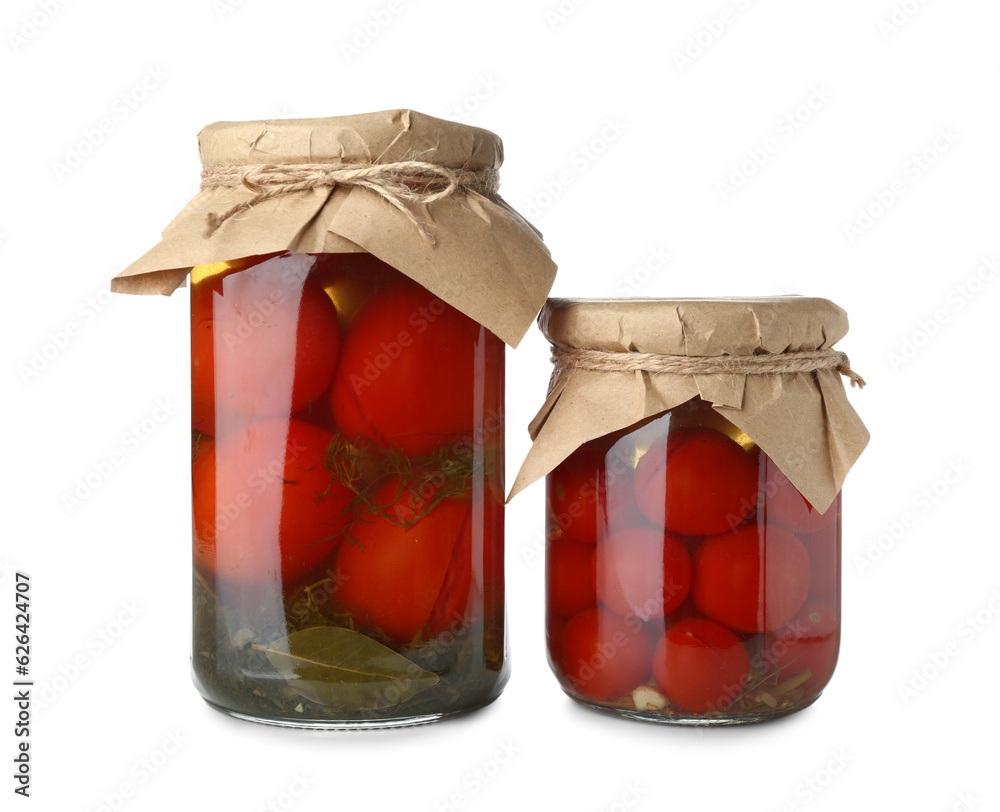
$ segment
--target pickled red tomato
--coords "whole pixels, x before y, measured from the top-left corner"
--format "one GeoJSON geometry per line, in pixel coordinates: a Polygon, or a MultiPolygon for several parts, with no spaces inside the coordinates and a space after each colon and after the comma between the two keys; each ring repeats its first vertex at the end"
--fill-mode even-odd
{"type": "MultiPolygon", "coordinates": [[[[472,544],[472,533],[467,532],[458,534],[440,591],[428,618],[427,628],[431,637],[443,631],[451,631],[455,633],[468,626],[469,614],[477,608],[482,599],[480,589],[474,589],[472,544]],[[474,590],[477,594],[477,607],[470,606],[474,590]]],[[[482,619],[478,612],[473,619],[478,620],[482,619]]]]}
{"type": "Polygon", "coordinates": [[[689,554],[682,542],[664,531],[650,528],[629,528],[612,534],[598,544],[594,553],[597,593],[604,605],[620,615],[633,615],[645,621],[661,617],[674,611],[685,601],[691,585],[692,568],[689,554]]]}
{"type": "MultiPolygon", "coordinates": [[[[810,562],[810,581],[809,600],[835,606],[839,600],[841,577],[840,534],[838,522],[835,521],[819,532],[806,534],[802,534],[800,538],[808,553],[810,562]]],[[[835,502],[831,510],[838,506],[839,502],[835,502]]]]}
{"type": "Polygon", "coordinates": [[[665,437],[654,443],[638,462],[635,477],[635,491],[639,508],[647,518],[674,533],[699,536],[720,533],[737,526],[756,506],[758,487],[758,465],[754,457],[728,436],[709,428],[691,427],[671,430],[665,437]]]}
{"type": "Polygon", "coordinates": [[[653,675],[658,686],[678,709],[692,713],[703,713],[726,708],[740,695],[749,676],[749,660],[746,650],[735,634],[717,623],[702,619],[680,621],[668,629],[657,645],[653,658],[653,675]]]}
{"type": "Polygon", "coordinates": [[[635,500],[632,482],[633,470],[612,450],[606,452],[601,446],[588,444],[580,447],[550,473],[546,480],[549,523],[549,534],[561,530],[561,538],[585,544],[593,544],[612,527],[621,524],[634,524],[635,500]]]}
{"type": "Polygon", "coordinates": [[[838,658],[840,637],[838,616],[828,605],[813,603],[805,606],[789,624],[765,636],[761,654],[766,670],[780,674],[779,682],[800,678],[808,672],[809,676],[801,685],[807,691],[814,692],[822,690],[832,677],[838,658]]]}
{"type": "Polygon", "coordinates": [[[264,417],[283,417],[303,409],[321,396],[330,383],[337,363],[340,337],[336,307],[321,286],[308,275],[317,258],[308,255],[282,254],[242,270],[208,277],[192,285],[192,396],[195,428],[213,435],[218,417],[239,427],[244,421],[228,416],[235,413],[264,417]]]}
{"type": "Polygon", "coordinates": [[[438,444],[472,433],[479,407],[476,384],[477,368],[489,363],[503,364],[503,345],[487,330],[416,283],[402,277],[363,306],[346,335],[331,394],[334,421],[350,441],[360,435],[384,447],[394,446],[411,456],[430,454],[438,444]]]}
{"type": "Polygon", "coordinates": [[[840,503],[836,500],[824,514],[813,507],[767,455],[762,455],[761,471],[763,480],[760,506],[759,511],[768,523],[777,523],[794,533],[812,533],[821,531],[835,521],[840,503]]]}
{"type": "Polygon", "coordinates": [[[192,468],[194,503],[194,562],[205,575],[231,584],[252,585],[281,580],[290,581],[306,574],[335,549],[345,529],[352,492],[331,481],[323,466],[325,453],[333,436],[328,432],[296,420],[269,419],[256,421],[242,431],[217,440],[201,439],[192,468]]]}
{"type": "Polygon", "coordinates": [[[546,637],[548,658],[552,668],[561,674],[564,670],[562,653],[564,636],[570,618],[549,611],[546,618],[546,637]]]}
{"type": "Polygon", "coordinates": [[[751,633],[773,630],[789,622],[805,603],[810,583],[810,567],[808,553],[800,541],[788,532],[778,527],[759,528],[755,523],[739,527],[735,531],[710,537],[702,542],[695,556],[692,592],[695,603],[704,615],[736,631],[751,633]]]}
{"type": "Polygon", "coordinates": [[[578,614],[571,619],[563,633],[561,653],[565,676],[583,696],[596,701],[612,700],[629,693],[649,679],[653,652],[653,644],[642,624],[634,619],[627,619],[606,610],[592,609],[578,614]]]}
{"type": "Polygon", "coordinates": [[[469,503],[455,499],[445,499],[428,511],[419,493],[391,480],[376,494],[374,501],[382,507],[379,515],[364,518],[351,526],[348,539],[338,550],[335,567],[339,582],[334,595],[340,609],[349,613],[362,628],[380,631],[397,643],[408,644],[427,629],[458,545],[470,544],[469,503]]]}
{"type": "Polygon", "coordinates": [[[596,608],[597,604],[594,547],[589,544],[579,544],[574,541],[563,538],[549,541],[546,563],[547,597],[548,607],[551,612],[567,617],[574,615],[582,610],[596,608]]]}
{"type": "MultiPolygon", "coordinates": [[[[244,270],[272,258],[276,254],[267,254],[193,267],[190,277],[191,289],[191,362],[192,392],[203,393],[214,393],[214,349],[213,326],[213,291],[221,295],[223,278],[237,271],[244,270]]],[[[205,401],[192,400],[192,428],[212,437],[216,434],[214,396],[205,401]]],[[[224,430],[235,430],[237,426],[227,425],[224,430]]],[[[244,422],[252,422],[252,417],[244,422]]]]}

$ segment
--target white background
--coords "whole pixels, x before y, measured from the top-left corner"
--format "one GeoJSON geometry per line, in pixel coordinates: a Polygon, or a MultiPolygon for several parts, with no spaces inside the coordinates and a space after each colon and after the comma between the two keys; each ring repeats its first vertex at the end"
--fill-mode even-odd
{"type": "MultiPolygon", "coordinates": [[[[690,0],[684,3],[385,0],[349,3],[186,0],[154,4],[109,0],[8,0],[0,13],[1,153],[0,252],[4,280],[2,481],[5,527],[0,555],[0,678],[13,679],[13,569],[32,575],[35,694],[51,701],[35,708],[33,798],[16,804],[43,809],[363,809],[508,808],[775,810],[1000,808],[996,760],[1000,561],[997,545],[996,318],[1000,285],[989,265],[998,256],[998,5],[984,0],[850,0],[819,4],[779,0],[690,0]],[[839,673],[816,706],[784,721],[754,727],[701,731],[618,721],[573,706],[548,672],[543,649],[542,487],[536,484],[509,507],[507,562],[514,677],[498,703],[465,719],[400,732],[325,734],[280,730],[231,720],[205,706],[189,682],[188,294],[142,299],[106,295],[109,279],[150,247],[197,186],[196,132],[213,120],[336,115],[406,107],[494,129],[506,142],[503,195],[542,229],[560,267],[556,296],[818,294],[845,306],[853,328],[841,345],[870,386],[850,394],[874,438],[845,486],[844,642],[839,673]],[[64,497],[116,450],[124,459],[81,504],[69,509],[64,497]],[[749,176],[738,190],[719,187],[746,161],[749,176]],[[156,429],[126,442],[130,428],[152,417],[156,429]]],[[[534,328],[509,360],[509,482],[528,447],[525,426],[545,395],[548,348],[534,328]]],[[[0,713],[0,791],[11,798],[14,705],[0,713]]]]}

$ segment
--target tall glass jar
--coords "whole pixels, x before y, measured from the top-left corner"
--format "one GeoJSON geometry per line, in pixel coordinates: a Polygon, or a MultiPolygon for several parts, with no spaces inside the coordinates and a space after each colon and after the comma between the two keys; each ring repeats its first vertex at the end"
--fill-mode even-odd
{"type": "Polygon", "coordinates": [[[830,301],[796,296],[753,299],[608,300],[552,299],[538,318],[552,349],[555,370],[546,401],[530,428],[534,442],[512,492],[546,476],[548,660],[563,690],[579,703],[625,717],[678,724],[715,725],[764,721],[803,709],[816,700],[832,677],[840,645],[841,490],[845,476],[867,442],[869,435],[847,400],[841,376],[864,385],[834,344],[848,331],[846,313],[830,301]]]}
{"type": "Polygon", "coordinates": [[[191,310],[194,549],[194,681],[208,702],[233,715],[285,725],[372,726],[417,723],[478,708],[497,697],[508,677],[504,643],[503,557],[503,441],[504,345],[495,335],[397,271],[368,254],[309,255],[285,253],[195,268],[192,273],[191,310]]]}
{"type": "Polygon", "coordinates": [[[504,345],[516,347],[540,309],[554,280],[555,266],[538,232],[497,195],[504,145],[495,133],[404,109],[320,119],[215,122],[198,133],[202,189],[165,230],[161,242],[112,280],[114,292],[170,295],[190,277],[194,576],[193,676],[198,689],[212,706],[237,717],[278,725],[326,728],[360,728],[417,724],[471,711],[497,698],[508,678],[503,575],[504,345]]]}

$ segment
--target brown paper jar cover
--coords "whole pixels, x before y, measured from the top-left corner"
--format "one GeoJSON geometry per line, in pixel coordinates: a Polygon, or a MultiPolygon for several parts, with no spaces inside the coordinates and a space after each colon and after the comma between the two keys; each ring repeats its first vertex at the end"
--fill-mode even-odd
{"type": "MultiPolygon", "coordinates": [[[[512,345],[516,347],[543,304],[554,279],[556,268],[539,233],[499,196],[461,189],[435,202],[409,204],[412,212],[433,238],[429,240],[403,214],[370,189],[359,186],[334,185],[287,194],[257,203],[225,221],[212,235],[206,236],[207,218],[254,197],[254,191],[246,187],[202,189],[164,230],[161,242],[112,280],[112,291],[137,294],[170,294],[183,283],[191,267],[276,252],[323,253],[367,252],[390,264],[512,345]]],[[[501,138],[484,129],[443,120],[405,109],[333,118],[221,122],[209,125],[198,136],[202,167],[272,164],[382,164],[413,160],[472,171],[498,169],[504,159],[501,138]]]]}
{"type": "MultiPolygon", "coordinates": [[[[534,442],[511,489],[511,497],[548,473],[585,442],[632,425],[698,397],[752,438],[817,510],[825,511],[839,492],[847,474],[869,441],[868,431],[848,401],[840,372],[828,369],[780,374],[708,374],[686,375],[640,371],[604,371],[556,367],[545,402],[528,428],[534,442]]],[[[700,299],[550,299],[537,318],[543,334],[555,347],[698,357],[741,356],[831,349],[849,331],[846,311],[827,299],[792,296],[754,298],[700,299]]]]}

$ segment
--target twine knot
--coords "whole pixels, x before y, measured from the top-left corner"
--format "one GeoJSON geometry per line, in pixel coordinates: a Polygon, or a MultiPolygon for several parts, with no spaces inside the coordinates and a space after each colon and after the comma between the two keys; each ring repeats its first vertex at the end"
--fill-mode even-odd
{"type": "Polygon", "coordinates": [[[458,190],[475,193],[490,198],[495,197],[499,186],[499,172],[494,166],[476,170],[447,167],[428,162],[410,160],[380,164],[342,163],[296,164],[238,164],[206,167],[202,173],[201,189],[245,187],[253,194],[250,199],[234,205],[222,213],[208,213],[205,237],[210,237],[227,219],[268,199],[323,187],[358,186],[373,191],[402,213],[432,245],[435,241],[426,225],[419,220],[408,205],[414,203],[428,204],[446,198],[458,190]]]}
{"type": "Polygon", "coordinates": [[[680,375],[728,374],[752,375],[798,373],[820,370],[834,370],[848,378],[853,386],[863,388],[866,384],[863,378],[851,369],[848,357],[845,353],[832,349],[738,356],[689,356],[631,352],[615,352],[572,348],[552,345],[552,360],[557,369],[572,368],[605,372],[642,371],[656,374],[665,373],[680,375]]]}

